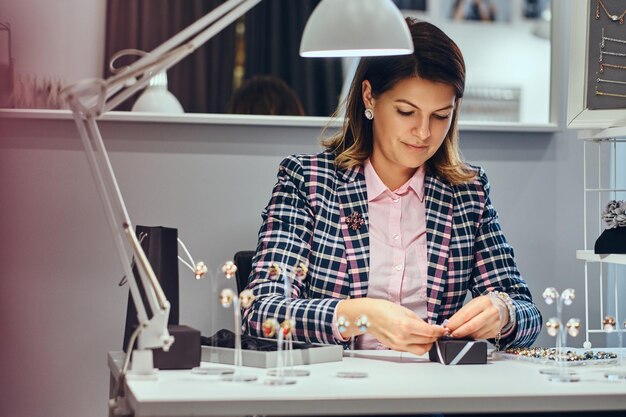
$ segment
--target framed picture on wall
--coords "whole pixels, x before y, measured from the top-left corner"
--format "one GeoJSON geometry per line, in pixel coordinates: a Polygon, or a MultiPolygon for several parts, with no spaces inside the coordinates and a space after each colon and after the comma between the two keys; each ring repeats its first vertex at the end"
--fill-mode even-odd
{"type": "Polygon", "coordinates": [[[601,129],[626,125],[626,25],[623,21],[626,17],[626,0],[574,0],[572,11],[569,77],[569,89],[567,115],[567,123],[569,128],[597,128],[601,129]]]}

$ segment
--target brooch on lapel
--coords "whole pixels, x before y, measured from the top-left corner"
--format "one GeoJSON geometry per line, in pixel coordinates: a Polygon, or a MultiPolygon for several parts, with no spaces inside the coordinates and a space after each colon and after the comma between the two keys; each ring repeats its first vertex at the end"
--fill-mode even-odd
{"type": "Polygon", "coordinates": [[[354,231],[355,231],[361,228],[365,223],[365,222],[360,213],[356,212],[353,212],[353,213],[346,217],[345,221],[349,228],[350,228],[354,231]]]}

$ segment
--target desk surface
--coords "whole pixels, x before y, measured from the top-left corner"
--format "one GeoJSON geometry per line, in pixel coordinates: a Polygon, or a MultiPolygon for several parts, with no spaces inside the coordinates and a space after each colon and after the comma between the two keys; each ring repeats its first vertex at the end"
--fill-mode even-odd
{"type": "MultiPolygon", "coordinates": [[[[196,375],[188,371],[159,371],[158,381],[127,380],[127,397],[136,416],[215,416],[267,414],[275,415],[386,414],[419,413],[571,411],[600,410],[626,410],[626,381],[608,381],[603,374],[610,368],[597,366],[577,367],[582,381],[568,384],[551,382],[538,371],[546,366],[520,361],[496,361],[483,365],[444,366],[407,353],[360,351],[352,358],[346,356],[342,362],[307,365],[312,375],[297,379],[297,384],[286,386],[270,386],[264,384],[266,369],[243,368],[243,373],[257,375],[260,379],[251,383],[220,382],[219,377],[196,375]],[[369,377],[362,379],[346,379],[336,377],[337,371],[366,371],[369,377]]],[[[111,352],[109,356],[109,367],[114,377],[118,373],[123,356],[122,352],[111,352]]],[[[218,365],[201,363],[207,367],[218,365]]]]}

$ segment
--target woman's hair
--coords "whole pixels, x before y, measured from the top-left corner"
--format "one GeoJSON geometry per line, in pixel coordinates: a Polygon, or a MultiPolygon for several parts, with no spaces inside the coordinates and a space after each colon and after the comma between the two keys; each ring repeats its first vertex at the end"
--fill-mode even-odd
{"type": "Polygon", "coordinates": [[[413,39],[414,53],[409,55],[362,58],[357,69],[345,103],[346,113],[342,132],[322,141],[324,147],[336,155],[335,164],[342,169],[361,165],[370,156],[373,149],[373,136],[372,121],[363,116],[365,108],[362,98],[362,81],[367,80],[371,83],[372,95],[375,98],[391,89],[401,80],[418,76],[426,80],[445,83],[453,87],[456,95],[456,107],[452,117],[450,128],[442,144],[435,154],[426,163],[426,169],[432,174],[437,175],[451,184],[459,184],[471,181],[477,172],[464,163],[459,150],[457,125],[460,102],[464,92],[465,78],[465,66],[462,54],[457,45],[443,32],[432,24],[411,18],[406,18],[413,39]]]}
{"type": "Polygon", "coordinates": [[[301,102],[294,90],[282,80],[276,77],[267,75],[268,76],[253,76],[242,84],[234,93],[228,106],[228,113],[243,114],[280,115],[287,115],[304,116],[304,111],[301,102]]]}

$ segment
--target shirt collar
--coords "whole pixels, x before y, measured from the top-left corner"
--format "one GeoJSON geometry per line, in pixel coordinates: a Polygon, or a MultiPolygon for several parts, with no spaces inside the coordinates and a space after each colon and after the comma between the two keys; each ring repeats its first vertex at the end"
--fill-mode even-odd
{"type": "Polygon", "coordinates": [[[400,195],[405,193],[410,189],[416,194],[420,201],[423,201],[424,197],[424,186],[425,170],[424,165],[420,166],[409,180],[399,188],[393,191],[389,190],[380,178],[373,167],[369,158],[364,162],[364,172],[368,198],[368,201],[372,201],[379,197],[383,193],[388,192],[392,194],[400,195]]]}

